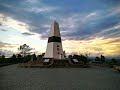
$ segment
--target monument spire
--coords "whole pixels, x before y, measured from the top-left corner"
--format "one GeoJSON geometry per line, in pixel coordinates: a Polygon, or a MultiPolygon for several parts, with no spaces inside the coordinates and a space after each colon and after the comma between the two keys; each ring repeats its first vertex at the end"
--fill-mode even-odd
{"type": "Polygon", "coordinates": [[[60,34],[59,23],[58,25],[57,21],[54,21],[51,26],[48,38],[47,49],[46,48],[45,58],[49,58],[60,59],[64,58],[62,46],[61,35],[60,34]]]}
{"type": "Polygon", "coordinates": [[[54,21],[51,26],[49,35],[50,36],[48,37],[53,36],[62,37],[60,35],[59,24],[55,21],[54,21]]]}

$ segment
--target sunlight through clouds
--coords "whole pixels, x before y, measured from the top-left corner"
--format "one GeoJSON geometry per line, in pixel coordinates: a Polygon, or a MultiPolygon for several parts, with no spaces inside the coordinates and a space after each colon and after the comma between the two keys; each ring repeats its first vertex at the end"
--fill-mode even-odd
{"type": "Polygon", "coordinates": [[[106,56],[120,56],[120,14],[120,1],[118,0],[92,0],[94,1],[88,0],[69,0],[69,2],[66,0],[61,1],[59,0],[10,0],[12,1],[6,0],[1,0],[0,5],[0,36],[1,40],[0,40],[2,48],[16,52],[19,45],[25,44],[25,43],[36,49],[39,53],[44,52],[45,52],[47,43],[48,34],[50,29],[51,23],[55,20],[59,23],[61,35],[62,37],[64,50],[69,54],[70,53],[90,53],[92,57],[93,56],[101,55],[102,54],[106,56]],[[4,48],[3,44],[6,45],[8,46],[4,48]]]}
{"type": "Polygon", "coordinates": [[[28,32],[29,30],[28,31],[29,27],[29,26],[24,23],[13,19],[14,18],[3,16],[5,15],[0,14],[1,19],[0,20],[1,23],[6,26],[17,30],[21,32],[28,32]]]}
{"type": "Polygon", "coordinates": [[[101,55],[102,54],[106,56],[116,56],[114,55],[118,56],[120,55],[119,51],[120,53],[120,50],[117,48],[120,48],[120,39],[118,38],[113,38],[115,39],[109,38],[111,39],[98,38],[94,38],[96,39],[88,40],[84,40],[78,41],[72,40],[68,41],[68,40],[63,41],[63,45],[65,50],[71,53],[73,52],[77,52],[78,54],[81,53],[87,53],[85,52],[91,53],[91,56],[97,55],[101,55]]]}

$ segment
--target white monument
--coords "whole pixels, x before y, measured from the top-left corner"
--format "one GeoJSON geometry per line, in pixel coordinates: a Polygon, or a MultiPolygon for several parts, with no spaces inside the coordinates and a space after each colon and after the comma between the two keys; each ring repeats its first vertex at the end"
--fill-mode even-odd
{"type": "Polygon", "coordinates": [[[62,45],[61,37],[59,28],[59,24],[55,21],[54,21],[51,26],[48,39],[47,47],[46,52],[44,57],[47,58],[59,59],[63,59],[64,57],[64,55],[62,45]]]}

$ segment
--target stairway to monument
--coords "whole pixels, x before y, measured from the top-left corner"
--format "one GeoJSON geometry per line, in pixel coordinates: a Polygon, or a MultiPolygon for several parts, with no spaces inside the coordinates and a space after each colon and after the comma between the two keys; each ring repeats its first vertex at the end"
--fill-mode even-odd
{"type": "Polygon", "coordinates": [[[65,67],[63,66],[69,67],[70,65],[69,61],[67,60],[56,60],[56,58],[53,62],[52,67],[65,67]]]}

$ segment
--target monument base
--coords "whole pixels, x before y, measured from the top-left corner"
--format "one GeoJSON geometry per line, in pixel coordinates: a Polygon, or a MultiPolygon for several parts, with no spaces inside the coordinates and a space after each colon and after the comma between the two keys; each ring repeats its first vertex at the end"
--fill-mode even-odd
{"type": "Polygon", "coordinates": [[[55,59],[50,59],[48,62],[47,59],[45,63],[45,60],[41,60],[31,61],[24,63],[19,64],[18,67],[29,68],[29,67],[34,68],[84,68],[89,67],[89,66],[88,62],[87,64],[79,63],[81,62],[76,63],[72,63],[71,60],[67,59],[63,59],[59,60],[55,59]]]}

